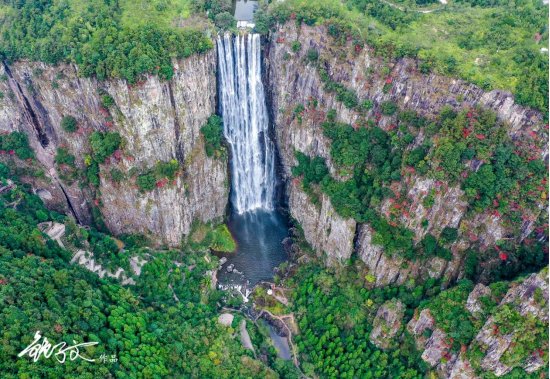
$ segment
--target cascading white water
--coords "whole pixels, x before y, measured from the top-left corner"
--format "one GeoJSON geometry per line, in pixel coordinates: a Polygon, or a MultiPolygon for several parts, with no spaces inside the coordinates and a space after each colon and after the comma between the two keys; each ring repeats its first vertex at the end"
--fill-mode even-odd
{"type": "Polygon", "coordinates": [[[232,177],[232,203],[236,212],[240,214],[258,209],[270,210],[274,209],[274,194],[276,182],[274,149],[273,144],[268,135],[268,116],[264,90],[261,74],[261,50],[260,35],[252,34],[235,36],[227,34],[217,39],[219,78],[219,97],[224,126],[224,135],[230,145],[232,156],[231,163],[232,177]]]}

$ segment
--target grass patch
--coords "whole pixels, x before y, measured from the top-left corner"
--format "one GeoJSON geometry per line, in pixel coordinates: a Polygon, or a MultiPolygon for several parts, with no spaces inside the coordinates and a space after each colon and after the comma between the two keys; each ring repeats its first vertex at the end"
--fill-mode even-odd
{"type": "Polygon", "coordinates": [[[187,243],[192,250],[200,250],[207,249],[219,252],[230,253],[235,251],[237,247],[236,243],[231,234],[226,224],[220,224],[215,227],[209,224],[201,223],[196,223],[193,227],[187,243]]]}
{"type": "Polygon", "coordinates": [[[236,243],[228,228],[226,224],[221,224],[211,231],[210,234],[211,241],[210,242],[210,248],[215,251],[222,252],[234,252],[237,247],[236,243]]]}

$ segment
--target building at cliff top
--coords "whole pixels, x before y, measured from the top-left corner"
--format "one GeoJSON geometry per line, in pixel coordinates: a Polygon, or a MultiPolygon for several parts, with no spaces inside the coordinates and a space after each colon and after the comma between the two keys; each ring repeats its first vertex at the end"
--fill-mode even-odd
{"type": "Polygon", "coordinates": [[[258,1],[248,0],[238,0],[235,4],[235,9],[234,16],[237,21],[237,28],[248,28],[252,29],[255,25],[253,22],[253,18],[254,14],[258,7],[258,1]]]}

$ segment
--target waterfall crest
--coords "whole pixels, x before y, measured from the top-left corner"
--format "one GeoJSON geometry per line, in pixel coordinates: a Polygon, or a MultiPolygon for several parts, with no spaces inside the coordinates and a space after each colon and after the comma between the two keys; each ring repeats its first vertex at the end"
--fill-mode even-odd
{"type": "Polygon", "coordinates": [[[231,162],[232,182],[231,201],[236,212],[240,214],[258,209],[274,210],[274,194],[276,182],[274,146],[268,135],[269,120],[261,74],[261,43],[259,34],[235,35],[226,34],[217,38],[219,79],[219,98],[224,126],[224,135],[230,145],[232,156],[231,162]]]}

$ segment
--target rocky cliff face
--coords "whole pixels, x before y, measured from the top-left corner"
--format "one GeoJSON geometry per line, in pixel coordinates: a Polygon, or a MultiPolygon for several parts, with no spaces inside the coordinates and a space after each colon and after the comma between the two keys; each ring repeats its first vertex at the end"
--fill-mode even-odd
{"type": "Polygon", "coordinates": [[[216,65],[215,51],[174,62],[175,76],[167,82],[151,76],[133,86],[122,80],[104,81],[79,77],[77,69],[74,65],[49,66],[41,63],[20,62],[1,68],[0,90],[6,95],[0,102],[0,132],[22,131],[26,133],[47,178],[40,183],[29,178],[48,205],[73,213],[81,223],[91,223],[93,204],[98,207],[108,228],[114,233],[142,233],[154,236],[154,240],[169,245],[177,245],[185,234],[189,233],[193,220],[209,221],[223,216],[228,198],[227,173],[227,162],[206,157],[200,129],[216,108],[216,65]],[[119,152],[100,165],[100,184],[96,191],[81,185],[77,179],[72,185],[60,179],[60,172],[54,160],[57,149],[63,147],[76,157],[77,169],[85,169],[85,156],[90,154],[89,136],[94,131],[117,131],[124,141],[119,152]],[[140,193],[132,180],[116,183],[111,180],[110,170],[115,168],[124,173],[152,168],[157,161],[169,161],[175,158],[183,169],[173,182],[162,185],[150,192],[140,193]],[[78,123],[78,130],[72,134],[60,127],[63,117],[68,115],[75,117],[78,123]],[[107,110],[100,99],[107,94],[115,101],[107,110]]]}
{"type": "MultiPolygon", "coordinates": [[[[216,94],[215,56],[215,51],[174,63],[175,75],[170,81],[162,81],[154,76],[132,86],[123,81],[101,81],[79,77],[75,65],[48,66],[38,63],[20,62],[0,68],[0,91],[6,95],[0,102],[0,132],[19,130],[26,133],[46,174],[44,178],[26,178],[49,206],[74,214],[81,223],[90,223],[94,207],[99,209],[107,226],[115,233],[137,232],[155,235],[155,239],[173,246],[188,232],[194,219],[206,221],[223,216],[228,194],[226,161],[207,158],[199,129],[214,111],[216,94]],[[58,148],[63,147],[76,157],[76,166],[85,169],[85,157],[91,152],[88,140],[92,131],[119,131],[123,140],[123,148],[114,156],[100,164],[100,186],[94,191],[76,181],[71,184],[61,179],[54,158],[58,148]],[[151,168],[156,162],[177,159],[184,170],[176,179],[149,192],[141,193],[133,180],[115,183],[109,173],[114,168],[124,173],[151,168]],[[69,115],[76,117],[79,128],[74,134],[60,128],[62,117],[69,115]],[[109,94],[114,104],[104,108],[101,98],[109,94]]],[[[337,46],[323,27],[298,26],[290,22],[273,35],[266,50],[267,80],[275,126],[275,132],[285,177],[289,179],[295,150],[326,159],[331,175],[341,180],[330,155],[330,141],[323,134],[321,124],[329,109],[335,109],[338,121],[354,124],[361,116],[335,99],[335,94],[326,92],[317,70],[307,59],[308,49],[319,51],[333,80],[353,90],[360,99],[370,99],[374,104],[367,117],[377,120],[379,127],[389,129],[396,118],[380,114],[380,103],[390,100],[431,119],[446,105],[458,108],[479,104],[493,110],[508,126],[508,133],[514,140],[538,133],[542,125],[542,116],[535,111],[515,105],[511,94],[499,91],[485,92],[473,85],[447,77],[419,74],[416,62],[406,59],[388,62],[374,55],[371,50],[337,46]],[[302,119],[294,114],[295,106],[313,101],[319,105],[302,119]],[[291,44],[296,41],[301,45],[299,51],[293,51],[291,44]]],[[[458,228],[462,237],[450,247],[454,258],[450,262],[437,257],[418,265],[387,254],[373,242],[373,233],[369,226],[338,216],[326,195],[320,195],[318,204],[313,204],[298,182],[287,181],[290,213],[303,227],[306,238],[320,254],[326,254],[329,263],[346,260],[354,253],[366,264],[378,284],[403,283],[410,277],[443,277],[451,281],[462,275],[463,252],[470,246],[472,238],[484,250],[512,233],[497,215],[487,212],[468,218],[463,190],[410,172],[392,190],[406,193],[407,203],[400,218],[402,225],[413,230],[416,243],[429,232],[437,237],[444,227],[458,228]],[[424,204],[429,193],[433,198],[429,207],[424,204]]],[[[537,214],[531,214],[522,222],[520,240],[532,231],[537,214]]],[[[391,211],[392,204],[389,200],[381,204],[379,211],[383,216],[391,211]]]]}
{"type": "MultiPolygon", "coordinates": [[[[508,125],[507,131],[512,139],[521,139],[527,135],[536,136],[544,126],[541,113],[516,105],[511,94],[500,91],[485,92],[474,85],[455,79],[434,74],[424,75],[419,72],[415,60],[402,59],[389,63],[366,48],[355,49],[349,43],[345,46],[337,45],[328,35],[324,26],[298,26],[292,22],[283,26],[273,35],[267,50],[268,80],[270,85],[275,128],[285,177],[291,177],[290,169],[297,164],[294,155],[296,149],[311,157],[318,156],[324,158],[333,177],[339,179],[330,155],[330,141],[323,134],[321,126],[329,109],[336,110],[337,120],[354,125],[360,117],[359,113],[346,107],[336,99],[336,95],[325,91],[324,86],[314,65],[308,63],[307,52],[311,49],[318,51],[332,80],[354,91],[360,100],[369,99],[374,103],[367,115],[370,119],[376,119],[379,126],[387,130],[396,123],[395,116],[381,115],[381,102],[393,101],[402,109],[413,110],[423,117],[434,118],[443,107],[448,105],[456,109],[479,105],[494,111],[499,119],[508,125]],[[297,105],[304,105],[315,101],[316,109],[307,109],[307,114],[297,118],[294,111],[297,105]],[[296,40],[301,45],[297,52],[291,47],[296,40]]],[[[403,283],[410,277],[430,277],[454,280],[462,275],[463,252],[472,244],[465,230],[484,250],[511,233],[501,219],[488,211],[473,217],[466,217],[467,206],[462,189],[408,172],[396,186],[395,193],[406,191],[407,203],[399,222],[413,231],[416,243],[428,232],[437,237],[444,227],[458,228],[462,236],[450,247],[454,257],[450,262],[436,257],[421,264],[406,262],[400,258],[385,255],[381,248],[372,243],[372,233],[368,225],[355,225],[355,220],[333,217],[330,227],[323,222],[323,209],[331,209],[330,200],[322,198],[320,210],[305,213],[305,209],[314,209],[300,186],[295,183],[289,184],[290,214],[304,226],[305,239],[320,252],[335,253],[333,258],[347,258],[354,252],[362,259],[376,279],[376,284],[403,283]],[[423,201],[430,192],[434,196],[431,207],[424,206],[423,201]],[[338,249],[334,249],[334,241],[338,241],[338,249]]],[[[536,214],[529,216],[522,226],[521,240],[533,230],[536,214]]],[[[392,204],[387,200],[378,209],[382,215],[388,213],[392,204]]]]}
{"type": "Polygon", "coordinates": [[[289,206],[292,217],[300,223],[306,237],[314,249],[331,263],[342,262],[349,258],[353,249],[353,237],[355,233],[356,224],[351,220],[340,217],[333,208],[328,197],[322,193],[319,205],[313,205],[308,198],[307,194],[303,192],[298,181],[293,181],[288,185],[289,206]]]}

